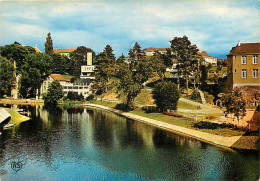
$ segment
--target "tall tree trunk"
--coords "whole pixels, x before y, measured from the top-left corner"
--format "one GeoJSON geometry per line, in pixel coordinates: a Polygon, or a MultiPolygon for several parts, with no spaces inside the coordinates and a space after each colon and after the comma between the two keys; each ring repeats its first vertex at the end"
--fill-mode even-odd
{"type": "Polygon", "coordinates": [[[187,95],[188,97],[188,81],[189,77],[187,73],[186,76],[186,83],[187,95]]]}

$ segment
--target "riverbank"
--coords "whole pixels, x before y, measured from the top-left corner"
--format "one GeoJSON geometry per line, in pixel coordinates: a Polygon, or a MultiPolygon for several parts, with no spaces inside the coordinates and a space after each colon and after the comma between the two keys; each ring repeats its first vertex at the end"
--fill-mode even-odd
{"type": "Polygon", "coordinates": [[[14,123],[17,125],[25,121],[27,121],[31,118],[30,117],[24,116],[20,114],[16,111],[12,109],[8,108],[5,108],[6,112],[7,110],[11,116],[11,119],[9,123],[13,124],[14,123]]]}
{"type": "Polygon", "coordinates": [[[29,105],[33,105],[42,104],[45,102],[41,99],[36,99],[38,100],[34,99],[10,99],[4,98],[6,99],[0,99],[0,104],[14,104],[29,105]]]}
{"type": "MultiPolygon", "coordinates": [[[[241,147],[236,144],[241,137],[242,139],[242,135],[238,136],[222,136],[209,133],[196,130],[175,125],[157,120],[137,115],[131,113],[125,112],[112,108],[96,104],[86,104],[83,106],[89,107],[96,108],[112,112],[119,115],[148,124],[167,130],[173,132],[187,136],[206,142],[212,144],[220,146],[229,147],[227,148],[241,149],[241,147]]],[[[242,148],[246,149],[250,149],[254,148],[252,146],[248,147],[246,145],[242,148]]]]}

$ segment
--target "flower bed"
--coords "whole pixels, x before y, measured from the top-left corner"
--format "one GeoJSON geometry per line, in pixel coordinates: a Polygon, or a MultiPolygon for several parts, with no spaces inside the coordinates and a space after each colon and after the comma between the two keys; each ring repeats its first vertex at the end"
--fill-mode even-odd
{"type": "Polygon", "coordinates": [[[184,116],[180,114],[169,112],[163,112],[163,114],[170,116],[182,118],[184,118],[184,116]]]}

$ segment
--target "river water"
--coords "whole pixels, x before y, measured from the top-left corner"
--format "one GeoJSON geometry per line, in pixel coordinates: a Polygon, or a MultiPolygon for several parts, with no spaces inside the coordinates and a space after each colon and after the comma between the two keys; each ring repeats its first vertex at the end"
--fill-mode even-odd
{"type": "Polygon", "coordinates": [[[259,174],[259,157],[257,153],[240,152],[218,147],[190,138],[171,133],[145,124],[118,116],[112,113],[94,109],[79,108],[76,110],[70,110],[54,109],[49,111],[44,109],[40,106],[29,107],[32,114],[32,119],[4,132],[0,137],[0,180],[26,180],[30,181],[35,180],[45,180],[43,181],[60,180],[64,181],[71,180],[177,180],[183,181],[186,180],[246,180],[244,181],[258,180],[259,174]]]}

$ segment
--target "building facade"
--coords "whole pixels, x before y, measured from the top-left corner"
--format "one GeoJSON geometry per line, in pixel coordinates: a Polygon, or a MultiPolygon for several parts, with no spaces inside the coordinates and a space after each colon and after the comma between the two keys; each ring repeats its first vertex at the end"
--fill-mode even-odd
{"type": "Polygon", "coordinates": [[[167,52],[167,48],[158,48],[151,47],[147,48],[143,50],[146,57],[147,56],[150,57],[148,56],[153,56],[157,50],[160,54],[166,54],[167,52]]]}

